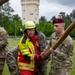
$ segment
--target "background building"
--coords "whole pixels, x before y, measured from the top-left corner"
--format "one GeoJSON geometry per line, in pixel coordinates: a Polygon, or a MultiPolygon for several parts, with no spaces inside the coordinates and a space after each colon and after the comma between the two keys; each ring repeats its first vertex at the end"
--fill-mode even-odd
{"type": "Polygon", "coordinates": [[[39,0],[21,0],[22,12],[22,24],[24,25],[25,22],[30,20],[35,22],[37,25],[39,22],[39,2],[40,4],[39,0]]]}

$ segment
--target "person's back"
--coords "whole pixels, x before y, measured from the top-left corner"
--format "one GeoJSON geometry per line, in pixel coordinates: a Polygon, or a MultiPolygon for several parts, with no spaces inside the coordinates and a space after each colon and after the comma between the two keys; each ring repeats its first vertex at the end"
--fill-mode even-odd
{"type": "Polygon", "coordinates": [[[0,75],[2,75],[2,74],[4,67],[5,61],[7,50],[8,40],[7,42],[8,35],[6,31],[3,27],[0,27],[0,75]]]}

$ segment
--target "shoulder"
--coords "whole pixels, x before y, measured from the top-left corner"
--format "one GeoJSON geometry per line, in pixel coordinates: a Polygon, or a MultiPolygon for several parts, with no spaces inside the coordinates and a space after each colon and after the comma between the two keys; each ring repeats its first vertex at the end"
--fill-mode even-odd
{"type": "Polygon", "coordinates": [[[45,34],[41,32],[38,32],[38,37],[41,38],[46,38],[45,34]]]}
{"type": "Polygon", "coordinates": [[[38,36],[45,36],[45,34],[41,32],[38,32],[38,36]]]}
{"type": "Polygon", "coordinates": [[[68,35],[66,39],[64,40],[64,44],[65,43],[69,45],[73,45],[74,43],[72,38],[68,35]]]}
{"type": "Polygon", "coordinates": [[[25,43],[27,39],[27,37],[23,35],[20,40],[21,43],[25,43]]]}
{"type": "Polygon", "coordinates": [[[7,31],[2,27],[0,27],[0,35],[8,34],[7,33],[7,31]]]}
{"type": "Polygon", "coordinates": [[[51,37],[52,36],[56,36],[56,32],[52,33],[51,37]]]}
{"type": "Polygon", "coordinates": [[[7,40],[9,35],[8,34],[6,30],[2,27],[0,27],[0,36],[4,37],[3,38],[3,39],[7,40]]]}
{"type": "Polygon", "coordinates": [[[54,40],[57,36],[56,37],[56,32],[52,33],[53,34],[49,37],[51,38],[49,39],[54,38],[54,40]]]}

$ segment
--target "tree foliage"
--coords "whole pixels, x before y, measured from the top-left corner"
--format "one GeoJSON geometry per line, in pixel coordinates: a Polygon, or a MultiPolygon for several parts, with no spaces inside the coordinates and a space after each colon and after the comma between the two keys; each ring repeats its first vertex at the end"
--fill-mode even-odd
{"type": "Polygon", "coordinates": [[[22,28],[21,18],[16,14],[17,15],[13,15],[14,10],[10,7],[10,3],[8,2],[4,4],[0,7],[0,26],[4,27],[7,31],[9,35],[14,35],[16,30],[16,34],[19,34],[20,30],[20,28],[22,28]]]}
{"type": "Polygon", "coordinates": [[[45,17],[41,17],[39,21],[39,25],[37,25],[36,29],[39,31],[43,32],[45,35],[49,37],[54,31],[53,26],[53,24],[49,21],[48,23],[45,17]],[[42,20],[42,18],[43,18],[43,19],[42,20]]]}
{"type": "MultiPolygon", "coordinates": [[[[61,12],[60,11],[59,16],[63,18],[65,22],[65,29],[67,29],[67,28],[72,22],[73,21],[75,20],[75,10],[73,8],[73,10],[69,15],[67,14],[66,16],[65,12],[61,12]]],[[[75,37],[75,29],[71,31],[70,35],[73,37],[75,37]]]]}
{"type": "MultiPolygon", "coordinates": [[[[0,26],[4,27],[7,31],[9,35],[16,35],[14,34],[19,35],[21,33],[20,30],[21,27],[23,29],[22,23],[21,19],[17,14],[13,15],[14,10],[10,7],[10,3],[8,2],[6,3],[1,6],[0,7],[0,26]]],[[[56,17],[57,16],[52,16],[51,20],[49,21],[48,22],[45,16],[41,16],[39,20],[39,23],[36,27],[37,30],[43,32],[46,36],[50,36],[54,31],[52,22],[56,17]]],[[[60,12],[58,15],[58,17],[62,17],[65,21],[65,29],[71,24],[74,19],[75,21],[75,11],[73,8],[73,11],[69,14],[65,15],[67,14],[64,12],[60,12]]],[[[75,28],[70,34],[72,37],[75,37],[75,28]]]]}
{"type": "Polygon", "coordinates": [[[53,26],[54,25],[50,22],[46,22],[48,23],[45,23],[43,28],[42,31],[48,38],[54,31],[53,26]]]}

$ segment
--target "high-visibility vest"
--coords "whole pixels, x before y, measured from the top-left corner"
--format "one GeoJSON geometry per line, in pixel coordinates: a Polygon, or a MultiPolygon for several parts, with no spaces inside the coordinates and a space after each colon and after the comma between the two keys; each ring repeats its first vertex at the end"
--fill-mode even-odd
{"type": "Polygon", "coordinates": [[[34,57],[35,51],[33,43],[31,42],[29,38],[27,38],[25,39],[25,43],[22,43],[24,36],[20,39],[20,41],[18,45],[19,49],[18,54],[18,65],[20,70],[27,70],[34,71],[35,66],[34,63],[34,57]],[[30,61],[25,60],[24,55],[30,56],[30,61]]]}

